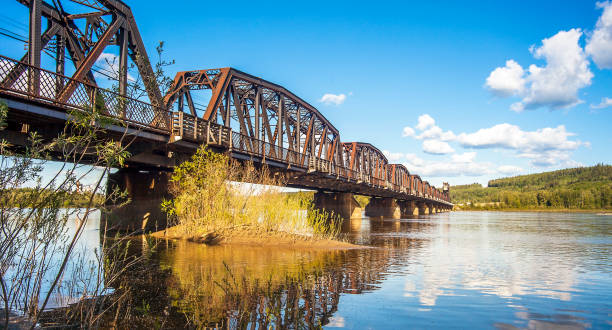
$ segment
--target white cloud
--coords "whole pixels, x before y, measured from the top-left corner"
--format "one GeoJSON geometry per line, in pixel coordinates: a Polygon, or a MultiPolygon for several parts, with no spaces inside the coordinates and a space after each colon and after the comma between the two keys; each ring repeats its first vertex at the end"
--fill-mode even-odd
{"type": "Polygon", "coordinates": [[[474,133],[467,134],[463,133],[458,136],[457,140],[463,147],[474,148],[499,148],[515,150],[518,152],[518,157],[529,158],[534,166],[552,166],[569,160],[570,156],[570,152],[576,149],[580,146],[589,146],[588,142],[577,141],[567,139],[575,133],[567,132],[565,126],[561,125],[555,128],[544,128],[533,131],[522,131],[518,126],[505,123],[488,128],[481,129],[474,133]]]}
{"type": "Polygon", "coordinates": [[[516,166],[512,165],[502,165],[497,168],[497,170],[500,174],[509,175],[518,174],[524,171],[521,167],[516,166]]]}
{"type": "Polygon", "coordinates": [[[542,46],[536,48],[532,46],[531,51],[535,59],[543,59],[547,62],[545,66],[530,65],[527,71],[521,75],[522,68],[519,64],[512,60],[507,61],[505,67],[497,68],[491,72],[485,84],[494,94],[506,96],[516,95],[522,97],[522,101],[512,104],[511,109],[518,112],[528,109],[533,109],[541,107],[548,107],[553,109],[568,108],[583,102],[578,97],[579,90],[590,85],[593,75],[589,68],[589,62],[586,55],[579,42],[583,32],[579,29],[572,29],[568,31],[561,31],[549,38],[542,40],[542,46]]]}
{"type": "MultiPolygon", "coordinates": [[[[101,67],[103,72],[111,76],[115,79],[118,77],[119,71],[119,58],[116,54],[108,53],[103,52],[99,57],[96,62],[97,66],[101,67]]],[[[99,78],[108,78],[108,77],[98,72],[94,72],[94,77],[99,78]]],[[[133,81],[135,80],[133,76],[128,73],[128,80],[133,81]]]]}
{"type": "Polygon", "coordinates": [[[387,158],[389,162],[395,162],[405,157],[403,153],[391,153],[391,152],[387,150],[383,150],[383,153],[387,158]]]}
{"type": "Polygon", "coordinates": [[[476,176],[480,176],[497,173],[492,169],[493,165],[489,163],[480,163],[473,161],[476,155],[475,151],[461,155],[452,155],[450,159],[446,159],[441,161],[425,161],[420,158],[413,155],[409,158],[407,154],[407,162],[404,163],[410,173],[415,173],[421,176],[422,179],[427,180],[427,177],[443,177],[476,176]]]}
{"type": "Polygon", "coordinates": [[[416,127],[416,129],[423,131],[424,130],[431,126],[435,125],[435,121],[431,116],[427,114],[424,114],[418,117],[418,123],[416,127]]]}
{"type": "Polygon", "coordinates": [[[467,153],[459,154],[455,154],[451,156],[451,160],[454,162],[459,163],[466,163],[473,162],[475,158],[476,154],[476,152],[465,152],[467,153]]]}
{"type": "Polygon", "coordinates": [[[597,7],[603,9],[603,13],[597,21],[595,29],[589,39],[585,48],[586,53],[591,56],[591,57],[597,66],[602,69],[612,69],[612,3],[608,1],[597,3],[597,7]]]}
{"type": "Polygon", "coordinates": [[[417,136],[414,128],[407,126],[403,128],[402,137],[413,137],[420,140],[429,140],[450,141],[455,139],[455,134],[451,131],[444,131],[439,127],[435,124],[435,120],[429,114],[424,114],[418,117],[418,124],[414,127],[422,133],[417,136]]]}
{"type": "Polygon", "coordinates": [[[446,154],[453,153],[454,149],[446,142],[441,141],[437,140],[425,140],[422,145],[424,153],[425,152],[431,154],[446,154]]]}
{"type": "Polygon", "coordinates": [[[523,92],[525,87],[524,70],[518,63],[513,60],[508,60],[505,67],[499,67],[492,71],[486,81],[486,86],[496,95],[504,97],[517,95],[523,92]]]}
{"type": "Polygon", "coordinates": [[[603,97],[601,103],[600,103],[596,105],[591,104],[591,108],[595,109],[599,109],[606,108],[612,106],[612,98],[607,97],[603,97]]]}
{"type": "MultiPolygon", "coordinates": [[[[590,143],[571,138],[577,134],[567,131],[564,125],[542,128],[532,131],[523,131],[519,126],[506,123],[500,124],[471,133],[462,133],[457,135],[450,131],[444,131],[439,127],[435,125],[435,120],[426,113],[418,118],[422,133],[415,136],[415,130],[410,127],[404,127],[403,136],[410,136],[416,139],[423,140],[422,148],[425,153],[436,155],[454,154],[455,150],[448,142],[457,143],[464,148],[481,149],[505,149],[514,151],[516,157],[528,159],[531,165],[540,167],[563,166],[577,166],[576,162],[571,159],[572,152],[580,147],[590,147],[590,143]]],[[[484,164],[474,165],[475,152],[469,152],[451,155],[450,161],[440,163],[449,165],[449,171],[442,172],[442,166],[435,163],[427,163],[413,154],[392,153],[385,150],[385,155],[392,161],[399,161],[403,157],[414,167],[423,169],[424,173],[465,173],[470,169],[482,169],[484,164]],[[425,167],[434,166],[432,172],[425,167]]],[[[522,169],[517,167],[490,165],[489,173],[506,174],[520,173],[522,169]]],[[[607,98],[603,101],[609,102],[607,98]]]]}
{"type": "Polygon", "coordinates": [[[319,101],[327,105],[335,104],[336,106],[342,104],[346,99],[346,95],[344,94],[335,94],[327,93],[323,95],[319,101]]]}
{"type": "Polygon", "coordinates": [[[448,131],[444,132],[441,128],[435,125],[434,125],[429,128],[421,133],[420,135],[414,137],[420,140],[425,139],[434,139],[444,141],[450,141],[455,139],[455,135],[452,131],[448,131]]]}
{"type": "Polygon", "coordinates": [[[408,126],[407,126],[403,128],[402,137],[411,137],[415,136],[415,132],[414,129],[408,126]]]}
{"type": "Polygon", "coordinates": [[[411,154],[406,154],[404,155],[408,162],[413,165],[416,166],[423,166],[425,162],[424,160],[414,154],[410,153],[411,154]]]}

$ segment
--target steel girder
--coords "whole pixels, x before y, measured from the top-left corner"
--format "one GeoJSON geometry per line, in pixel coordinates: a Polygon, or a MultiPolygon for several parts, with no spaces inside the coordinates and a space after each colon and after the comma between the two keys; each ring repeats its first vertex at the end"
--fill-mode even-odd
{"type": "MultiPolygon", "coordinates": [[[[120,0],[16,0],[30,9],[29,48],[20,61],[40,68],[42,51],[53,39],[55,43],[56,74],[65,76],[65,53],[69,54],[75,67],[72,79],[58,79],[54,86],[56,99],[62,104],[72,97],[79,81],[84,81],[95,86],[95,79],[91,68],[108,45],[119,45],[119,95],[127,95],[127,80],[128,56],[134,62],[144,83],[149,100],[155,108],[169,108],[176,103],[181,111],[188,111],[195,116],[196,110],[190,91],[201,89],[211,89],[212,96],[202,118],[206,121],[223,125],[249,138],[239,142],[246,143],[251,154],[256,154],[262,147],[289,159],[290,155],[295,158],[289,163],[308,168],[314,160],[316,172],[320,170],[318,161],[322,160],[328,174],[398,191],[450,201],[448,191],[443,192],[422,181],[418,175],[411,175],[402,164],[390,164],[380,150],[368,143],[353,142],[342,143],[337,129],[315,108],[283,87],[232,68],[227,68],[182,72],[178,73],[168,94],[163,99],[131,9],[120,0]],[[87,8],[86,12],[69,14],[64,9],[62,1],[75,3],[87,8]],[[42,26],[42,18],[46,18],[46,28],[42,26]]],[[[0,87],[11,87],[25,72],[26,65],[16,65],[0,82],[0,87]]],[[[27,73],[30,95],[40,95],[40,70],[31,70],[27,73]]]]}
{"type": "Polygon", "coordinates": [[[410,174],[408,170],[404,165],[400,164],[389,164],[387,170],[388,177],[387,180],[393,184],[395,190],[399,190],[406,193],[411,194],[410,183],[410,174]]]}
{"type": "MultiPolygon", "coordinates": [[[[205,70],[178,72],[168,93],[164,98],[164,105],[169,108],[177,105],[178,111],[189,111],[191,115],[197,116],[191,92],[195,90],[208,89],[212,90],[212,96],[201,119],[229,127],[243,135],[249,137],[248,141],[256,141],[269,145],[277,146],[300,154],[300,163],[306,167],[308,159],[322,159],[329,162],[333,166],[343,163],[338,130],[314,107],[283,87],[232,68],[222,68],[205,70]]],[[[248,142],[248,149],[252,152],[258,153],[259,143],[248,142]]],[[[287,153],[287,157],[294,153],[287,153]]]]}
{"type": "MultiPolygon", "coordinates": [[[[95,79],[91,69],[106,47],[110,45],[116,45],[120,46],[119,65],[119,87],[121,95],[126,95],[127,85],[127,72],[128,66],[127,59],[128,55],[135,64],[144,83],[149,100],[153,106],[158,107],[162,105],[162,97],[152,68],[135,20],[130,8],[121,1],[115,0],[69,0],[96,11],[74,14],[65,12],[62,0],[53,0],[52,4],[43,0],[16,0],[30,9],[29,36],[29,45],[28,50],[21,61],[40,68],[40,57],[43,49],[54,37],[56,42],[56,74],[65,75],[65,51],[69,53],[76,70],[70,78],[77,81],[84,81],[95,85],[95,79]],[[46,30],[41,34],[42,17],[46,18],[47,22],[46,30]]],[[[64,86],[58,85],[58,99],[64,101],[69,99],[77,86],[73,83],[69,83],[64,86]]],[[[24,66],[17,66],[0,84],[4,86],[10,86],[23,74],[24,66]]],[[[32,88],[36,88],[39,77],[34,77],[30,80],[32,88]]]]}
{"type": "Polygon", "coordinates": [[[372,184],[383,185],[387,182],[387,170],[388,160],[381,151],[369,143],[357,142],[345,142],[343,145],[343,150],[345,154],[345,162],[344,166],[352,171],[356,171],[362,180],[372,184]]]}

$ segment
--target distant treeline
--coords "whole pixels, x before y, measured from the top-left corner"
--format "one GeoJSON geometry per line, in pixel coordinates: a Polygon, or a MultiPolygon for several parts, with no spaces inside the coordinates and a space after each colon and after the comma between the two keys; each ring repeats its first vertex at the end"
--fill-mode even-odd
{"type": "MultiPolygon", "coordinates": [[[[70,207],[79,208],[88,206],[91,193],[83,192],[53,191],[44,189],[24,188],[18,188],[20,189],[0,190],[0,203],[6,207],[19,207],[24,208],[33,206],[32,203],[44,203],[50,207],[58,207],[63,208],[70,207]]],[[[104,202],[105,196],[99,194],[95,194],[93,202],[93,206],[98,207],[104,202]]]]}
{"type": "Polygon", "coordinates": [[[612,209],[612,166],[599,164],[595,166],[560,170],[556,171],[491,180],[486,188],[478,184],[452,186],[450,190],[452,202],[465,209],[503,209],[507,208],[516,209],[612,209]]]}

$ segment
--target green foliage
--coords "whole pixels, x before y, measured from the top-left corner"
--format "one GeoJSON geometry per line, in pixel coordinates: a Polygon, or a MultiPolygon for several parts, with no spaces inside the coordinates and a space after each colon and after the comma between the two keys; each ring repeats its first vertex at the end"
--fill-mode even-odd
{"type": "Polygon", "coordinates": [[[213,231],[217,232],[246,226],[259,229],[263,232],[269,231],[284,232],[308,236],[335,236],[339,233],[340,225],[338,218],[315,209],[312,202],[312,193],[304,193],[286,194],[278,187],[283,185],[282,177],[270,174],[266,167],[255,169],[251,163],[241,164],[230,160],[228,156],[211,151],[203,145],[190,160],[175,168],[171,181],[174,199],[163,203],[162,208],[167,214],[174,218],[185,236],[201,236],[213,231]]]}
{"type": "Polygon", "coordinates": [[[612,209],[612,166],[599,164],[595,166],[569,169],[491,180],[486,189],[479,184],[453,186],[450,191],[452,200],[455,204],[464,204],[463,208],[468,207],[490,209],[510,208],[517,209],[534,209],[538,208],[545,209],[612,209]]]}

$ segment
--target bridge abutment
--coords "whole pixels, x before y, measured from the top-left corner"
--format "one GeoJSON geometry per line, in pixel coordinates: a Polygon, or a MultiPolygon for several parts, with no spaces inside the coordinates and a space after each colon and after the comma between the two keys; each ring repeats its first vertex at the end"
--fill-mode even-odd
{"type": "Polygon", "coordinates": [[[314,203],[315,207],[340,216],[341,218],[346,220],[351,219],[361,219],[362,210],[352,193],[333,193],[317,192],[314,196],[314,203]]]}
{"type": "Polygon", "coordinates": [[[123,201],[119,201],[114,205],[108,205],[108,211],[104,215],[104,220],[101,224],[102,227],[106,221],[107,229],[112,231],[133,232],[146,232],[160,230],[166,228],[167,224],[167,216],[161,209],[161,204],[164,198],[169,198],[169,180],[172,173],[163,171],[140,171],[136,169],[127,168],[123,168],[114,173],[110,174],[108,178],[107,189],[107,195],[116,189],[127,192],[128,203],[123,205],[117,205],[123,201]]]}

